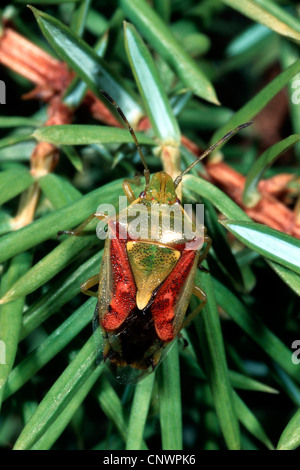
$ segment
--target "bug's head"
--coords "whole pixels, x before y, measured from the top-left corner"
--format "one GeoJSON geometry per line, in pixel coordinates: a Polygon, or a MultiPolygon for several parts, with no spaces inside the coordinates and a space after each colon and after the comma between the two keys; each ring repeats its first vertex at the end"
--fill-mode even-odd
{"type": "Polygon", "coordinates": [[[177,197],[174,183],[171,177],[165,172],[161,171],[153,175],[149,184],[141,195],[142,199],[148,203],[152,203],[167,204],[172,205],[177,201],[177,197]]]}

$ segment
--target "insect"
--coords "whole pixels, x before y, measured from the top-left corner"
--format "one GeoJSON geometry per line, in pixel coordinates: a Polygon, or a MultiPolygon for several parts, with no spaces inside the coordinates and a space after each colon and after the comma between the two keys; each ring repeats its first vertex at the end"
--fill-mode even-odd
{"type": "Polygon", "coordinates": [[[161,361],[170,346],[183,329],[205,305],[207,300],[205,292],[194,284],[196,270],[206,257],[211,246],[211,240],[204,227],[199,231],[194,231],[187,236],[181,227],[188,221],[196,228],[186,213],[176,193],[183,176],[201,160],[242,128],[247,127],[250,123],[238,126],[209,148],[174,180],[164,171],[159,172],[150,177],[150,172],[136,136],[121,109],[107,93],[102,91],[103,95],[117,110],[132,136],[144,167],[145,187],[138,197],[135,196],[129,180],[124,180],[123,187],[129,206],[118,214],[116,218],[105,219],[106,215],[100,212],[92,213],[75,231],[63,231],[58,234],[80,235],[88,223],[96,217],[100,220],[105,220],[107,225],[107,236],[99,275],[95,275],[82,284],[81,289],[85,294],[98,297],[93,323],[97,336],[101,331],[103,341],[102,356],[104,361],[109,361],[110,365],[119,381],[134,381],[155,369],[161,361]],[[133,233],[126,230],[134,219],[130,212],[137,208],[144,214],[143,233],[133,233]],[[192,293],[202,300],[198,310],[185,317],[192,293]],[[90,289],[98,284],[98,294],[90,289]],[[166,219],[170,223],[167,229],[165,225],[166,219]]]}

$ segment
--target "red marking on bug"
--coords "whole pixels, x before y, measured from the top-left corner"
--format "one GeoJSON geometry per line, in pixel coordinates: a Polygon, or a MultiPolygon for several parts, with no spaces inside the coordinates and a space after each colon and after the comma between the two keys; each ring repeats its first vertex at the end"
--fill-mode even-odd
{"type": "Polygon", "coordinates": [[[197,252],[193,250],[183,251],[182,255],[172,272],[160,288],[151,307],[151,311],[154,321],[156,331],[158,336],[164,343],[168,343],[174,339],[175,335],[174,327],[173,323],[176,304],[181,293],[188,275],[193,265],[197,252]]]}

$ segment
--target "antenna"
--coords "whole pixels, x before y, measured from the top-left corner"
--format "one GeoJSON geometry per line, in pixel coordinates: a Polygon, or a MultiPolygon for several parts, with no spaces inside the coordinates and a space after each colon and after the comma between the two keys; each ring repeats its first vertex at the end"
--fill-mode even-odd
{"type": "Polygon", "coordinates": [[[128,121],[126,117],[121,109],[115,101],[108,93],[101,89],[100,90],[100,91],[105,98],[113,105],[119,114],[132,136],[144,167],[144,174],[146,182],[147,187],[150,181],[150,171],[147,164],[139,143],[134,131],[128,121]]]}
{"type": "Polygon", "coordinates": [[[187,168],[178,176],[176,178],[174,181],[175,188],[179,185],[181,181],[183,176],[195,166],[199,161],[203,159],[223,143],[230,139],[236,132],[249,126],[253,123],[253,121],[249,121],[236,127],[236,128],[230,131],[224,136],[216,143],[214,144],[206,150],[187,168]]]}

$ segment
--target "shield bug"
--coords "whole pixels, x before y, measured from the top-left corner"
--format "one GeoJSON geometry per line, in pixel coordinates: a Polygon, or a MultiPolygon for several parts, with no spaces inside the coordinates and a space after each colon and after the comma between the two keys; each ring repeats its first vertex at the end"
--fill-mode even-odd
{"type": "Polygon", "coordinates": [[[168,349],[180,332],[206,304],[206,295],[201,288],[193,284],[196,271],[206,257],[211,245],[211,240],[202,224],[199,231],[185,211],[175,191],[183,176],[201,160],[242,128],[247,127],[250,123],[242,124],[228,133],[215,144],[210,147],[174,180],[164,171],[159,172],[150,177],[150,172],[135,134],[122,111],[116,103],[106,92],[102,91],[103,95],[117,110],[132,136],[144,167],[145,188],[136,199],[129,180],[124,180],[123,187],[129,205],[114,218],[108,218],[104,213],[98,212],[92,213],[75,231],[63,231],[58,234],[80,235],[85,226],[95,217],[105,222],[107,233],[102,261],[99,275],[94,276],[81,285],[81,289],[85,294],[98,297],[93,323],[96,335],[102,335],[102,359],[109,362],[116,378],[123,382],[134,381],[155,369],[162,359],[168,349]],[[192,293],[202,300],[199,309],[185,318],[192,293]],[[143,216],[139,221],[142,231],[132,230],[137,226],[135,217],[137,212],[143,216]],[[98,294],[90,289],[98,283],[98,294]]]}

